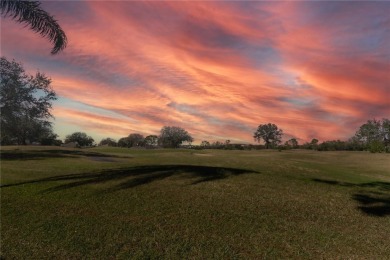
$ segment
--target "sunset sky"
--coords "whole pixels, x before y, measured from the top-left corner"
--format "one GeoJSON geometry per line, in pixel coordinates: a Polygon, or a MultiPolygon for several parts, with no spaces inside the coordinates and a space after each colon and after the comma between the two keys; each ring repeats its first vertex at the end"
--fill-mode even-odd
{"type": "Polygon", "coordinates": [[[52,78],[52,85],[59,98],[53,105],[54,131],[62,138],[75,131],[83,131],[95,138],[98,143],[102,137],[120,138],[131,133],[158,134],[163,125],[184,127],[195,139],[195,143],[230,139],[234,143],[254,143],[253,134],[259,124],[273,122],[285,131],[284,141],[294,137],[303,142],[316,138],[322,141],[332,139],[346,140],[353,135],[360,125],[373,118],[390,118],[390,1],[308,1],[202,2],[198,1],[180,2],[151,1],[147,2],[123,1],[42,1],[42,7],[55,17],[66,33],[69,41],[66,49],[58,55],[50,55],[51,45],[48,41],[12,20],[5,18],[1,20],[1,55],[22,63],[27,71],[32,74],[39,70],[52,78]]]}

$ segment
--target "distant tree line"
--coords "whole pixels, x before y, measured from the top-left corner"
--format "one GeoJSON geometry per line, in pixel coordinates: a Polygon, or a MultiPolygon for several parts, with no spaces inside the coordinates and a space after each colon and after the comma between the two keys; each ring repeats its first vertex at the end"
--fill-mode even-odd
{"type": "Polygon", "coordinates": [[[360,127],[353,137],[346,141],[335,140],[331,141],[326,141],[318,145],[317,150],[322,151],[346,150],[355,151],[360,151],[367,150],[374,153],[377,152],[390,152],[390,120],[385,118],[381,120],[369,120],[364,124],[360,126],[360,127]]]}
{"type": "Polygon", "coordinates": [[[129,134],[127,137],[123,137],[118,140],[118,142],[111,138],[105,138],[98,144],[100,145],[113,146],[129,148],[142,148],[140,147],[149,148],[154,148],[158,147],[169,148],[177,148],[185,142],[186,142],[190,145],[194,140],[190,134],[184,129],[176,126],[164,126],[161,130],[159,135],[149,135],[145,137],[142,134],[136,133],[129,134]]]}
{"type": "Polygon", "coordinates": [[[270,123],[268,124],[260,125],[254,134],[255,141],[263,140],[266,149],[271,148],[276,148],[280,150],[295,149],[299,148],[304,149],[323,151],[369,151],[374,153],[379,152],[390,152],[390,120],[384,118],[381,120],[368,120],[365,124],[361,125],[353,137],[346,141],[336,140],[331,140],[320,143],[318,139],[312,139],[311,142],[307,142],[301,145],[300,146],[296,138],[292,138],[281,145],[281,138],[284,132],[275,125],[270,123]]]}
{"type": "MultiPolygon", "coordinates": [[[[108,137],[101,140],[98,145],[101,146],[107,146],[127,148],[155,148],[159,147],[164,148],[177,148],[181,146],[185,142],[190,146],[193,139],[189,133],[182,128],[174,126],[164,126],[161,130],[159,135],[149,135],[145,137],[142,134],[136,133],[129,134],[127,137],[123,137],[116,141],[115,139],[108,137]]],[[[94,139],[83,132],[76,132],[66,136],[64,143],[66,146],[75,147],[87,147],[96,146],[94,139]]]]}
{"type": "Polygon", "coordinates": [[[291,138],[283,144],[282,143],[283,130],[278,128],[277,125],[271,123],[259,125],[253,136],[258,143],[263,142],[265,145],[239,144],[232,144],[229,139],[224,142],[219,142],[219,141],[211,143],[205,140],[201,142],[198,148],[201,149],[236,149],[240,150],[249,149],[276,149],[280,150],[299,149],[305,149],[321,151],[369,151],[374,153],[379,152],[385,152],[390,153],[390,120],[385,118],[381,120],[368,120],[365,124],[361,125],[355,135],[348,140],[347,141],[335,140],[324,141],[320,143],[318,139],[314,138],[309,142],[299,145],[297,138],[291,138]]]}

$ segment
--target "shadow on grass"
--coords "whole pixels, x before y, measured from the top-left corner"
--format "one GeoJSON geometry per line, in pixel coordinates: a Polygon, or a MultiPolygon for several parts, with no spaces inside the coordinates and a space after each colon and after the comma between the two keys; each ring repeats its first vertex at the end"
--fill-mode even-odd
{"type": "Polygon", "coordinates": [[[326,184],[342,186],[346,187],[350,187],[367,188],[363,191],[361,191],[352,195],[352,199],[359,203],[358,209],[364,213],[368,215],[377,216],[381,217],[390,216],[390,183],[386,182],[372,182],[366,183],[356,184],[345,182],[340,182],[331,180],[313,179],[313,181],[322,183],[326,184]],[[366,190],[371,189],[380,190],[379,191],[366,190]]]}
{"type": "Polygon", "coordinates": [[[358,193],[353,195],[353,199],[358,202],[359,202],[360,206],[358,208],[363,212],[370,215],[378,216],[382,217],[386,216],[390,216],[390,196],[386,198],[381,194],[374,193],[368,194],[362,193],[358,193]]]}
{"type": "Polygon", "coordinates": [[[373,182],[357,184],[352,183],[335,181],[331,180],[317,179],[312,179],[313,181],[327,184],[334,185],[342,186],[347,187],[352,187],[371,188],[375,188],[386,191],[390,191],[390,183],[386,182],[373,182]]]}
{"type": "Polygon", "coordinates": [[[52,150],[33,150],[29,151],[17,150],[1,151],[0,156],[0,160],[39,160],[47,158],[76,158],[82,156],[86,157],[99,158],[107,157],[120,158],[119,156],[103,154],[102,153],[86,151],[78,150],[72,150],[54,149],[52,150]]]}
{"type": "Polygon", "coordinates": [[[52,192],[86,185],[106,183],[110,181],[122,181],[106,191],[114,191],[124,189],[132,188],[150,183],[176,175],[184,178],[195,179],[192,183],[193,185],[205,182],[220,180],[232,176],[257,172],[241,169],[205,166],[181,165],[155,165],[153,166],[143,166],[106,170],[95,173],[88,173],[64,175],[18,183],[0,186],[3,188],[28,184],[48,182],[68,182],[70,183],[61,184],[47,190],[45,192],[52,192]]]}

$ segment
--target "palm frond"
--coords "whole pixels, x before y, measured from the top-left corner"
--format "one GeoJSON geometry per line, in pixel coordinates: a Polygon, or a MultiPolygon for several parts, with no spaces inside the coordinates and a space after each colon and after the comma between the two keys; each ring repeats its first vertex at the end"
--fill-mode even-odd
{"type": "Polygon", "coordinates": [[[40,2],[38,1],[5,0],[0,0],[0,6],[1,14],[6,17],[10,17],[20,23],[24,24],[29,25],[30,29],[34,31],[44,37],[48,39],[54,45],[51,51],[52,54],[56,54],[65,48],[67,44],[67,38],[64,32],[53,16],[52,16],[40,7],[40,2]]]}

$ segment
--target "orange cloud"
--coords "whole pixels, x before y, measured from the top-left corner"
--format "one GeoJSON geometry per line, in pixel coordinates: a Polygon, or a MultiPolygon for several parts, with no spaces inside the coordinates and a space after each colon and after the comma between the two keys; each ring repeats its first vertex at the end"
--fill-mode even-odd
{"type": "Polygon", "coordinates": [[[276,122],[289,135],[309,141],[313,138],[325,139],[348,138],[360,124],[373,117],[388,117],[390,109],[388,62],[389,50],[385,40],[388,35],[386,15],[390,9],[390,5],[385,3],[291,2],[120,2],[93,1],[80,3],[74,2],[56,4],[46,3],[66,30],[69,40],[68,48],[58,56],[47,56],[48,47],[39,36],[25,32],[13,34],[21,29],[12,22],[7,21],[2,33],[2,52],[26,63],[27,71],[34,71],[38,68],[53,77],[53,87],[60,96],[83,104],[82,108],[72,107],[60,101],[54,107],[54,113],[62,125],[73,125],[100,135],[126,136],[131,132],[156,134],[163,125],[178,125],[187,129],[199,142],[203,139],[230,139],[239,142],[253,142],[252,133],[260,123],[276,122]]]}

